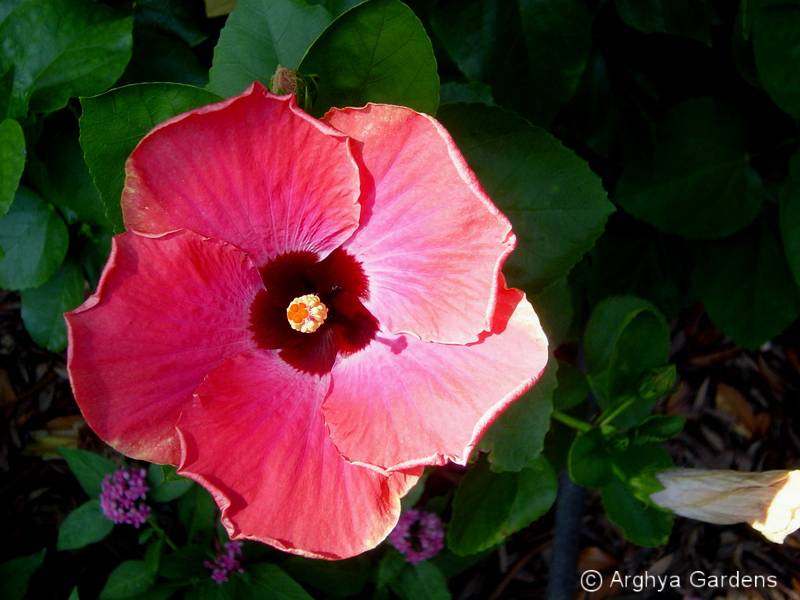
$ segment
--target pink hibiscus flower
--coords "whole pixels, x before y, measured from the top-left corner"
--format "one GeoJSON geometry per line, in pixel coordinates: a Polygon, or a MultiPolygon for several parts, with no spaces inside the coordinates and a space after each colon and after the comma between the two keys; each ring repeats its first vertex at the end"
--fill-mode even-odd
{"type": "Polygon", "coordinates": [[[212,492],[231,538],[255,539],[306,557],[345,558],[372,548],[385,538],[399,519],[400,499],[416,481],[425,465],[464,464],[478,439],[500,412],[534,383],[547,361],[547,343],[532,307],[518,290],[506,289],[500,267],[516,243],[509,224],[487,197],[446,131],[435,119],[403,107],[380,105],[333,110],[320,122],[298,108],[292,96],[274,96],[256,83],[242,95],[177,116],[150,131],[129,158],[122,204],[127,233],[116,236],[97,292],[68,316],[69,366],[74,394],[87,420],[98,435],[127,456],[171,465],[212,492]]]}

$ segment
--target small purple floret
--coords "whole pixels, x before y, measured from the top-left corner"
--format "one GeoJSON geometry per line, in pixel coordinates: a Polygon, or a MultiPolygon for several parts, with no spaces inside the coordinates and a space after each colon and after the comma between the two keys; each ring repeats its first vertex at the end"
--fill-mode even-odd
{"type": "Polygon", "coordinates": [[[106,517],[115,523],[122,524],[130,524],[138,528],[148,519],[151,513],[151,509],[144,501],[149,487],[145,484],[146,473],[145,469],[133,469],[123,468],[112,474],[106,475],[102,483],[100,498],[101,506],[106,517]]]}
{"type": "Polygon", "coordinates": [[[406,555],[406,561],[413,564],[431,558],[439,553],[443,547],[444,541],[444,525],[437,514],[425,511],[410,510],[401,516],[396,526],[388,538],[389,543],[393,545],[397,550],[406,555]]]}
{"type": "Polygon", "coordinates": [[[218,584],[228,581],[228,577],[230,573],[235,571],[241,573],[243,572],[238,559],[241,555],[243,542],[239,541],[229,541],[224,544],[223,549],[219,551],[214,561],[205,561],[204,566],[212,570],[211,579],[218,584]]]}

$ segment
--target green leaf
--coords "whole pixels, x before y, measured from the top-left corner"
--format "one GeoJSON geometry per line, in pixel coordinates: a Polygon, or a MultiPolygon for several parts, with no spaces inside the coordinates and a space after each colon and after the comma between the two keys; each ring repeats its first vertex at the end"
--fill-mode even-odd
{"type": "MultiPolygon", "coordinates": [[[[653,370],[662,366],[669,358],[669,328],[661,314],[654,309],[650,311],[643,311],[633,316],[624,328],[620,330],[614,345],[609,363],[607,399],[621,398],[631,394],[642,395],[641,383],[653,370]]],[[[649,394],[642,399],[652,399],[649,394]]]]}
{"type": "Polygon", "coordinates": [[[493,69],[498,69],[497,60],[511,38],[521,36],[519,12],[517,6],[510,2],[500,5],[490,0],[461,0],[456,8],[452,3],[436,2],[430,12],[431,27],[449,55],[463,74],[471,81],[493,83],[491,76],[493,69]]]}
{"type": "Polygon", "coordinates": [[[474,84],[488,84],[493,98],[499,104],[518,111],[531,107],[531,85],[528,61],[528,51],[522,31],[520,11],[516,2],[505,0],[460,0],[456,2],[436,2],[430,10],[430,25],[436,37],[460,71],[474,84]]]}
{"type": "Polygon", "coordinates": [[[578,368],[571,364],[563,361],[558,361],[558,386],[555,390],[552,397],[554,410],[565,411],[575,407],[583,402],[587,397],[590,391],[586,377],[578,368]]]}
{"type": "Polygon", "coordinates": [[[752,33],[755,12],[758,2],[752,1],[740,3],[733,30],[731,53],[738,74],[750,85],[758,89],[764,89],[757,68],[752,33]]]}
{"type": "Polygon", "coordinates": [[[13,89],[15,68],[13,64],[4,70],[0,69],[0,121],[5,120],[9,114],[11,99],[13,89]]]}
{"type": "Polygon", "coordinates": [[[142,82],[163,81],[186,84],[204,88],[209,82],[209,69],[200,63],[196,54],[184,42],[146,28],[137,28],[134,32],[134,43],[132,57],[124,73],[116,85],[120,86],[142,82]]]}
{"type": "MultiPolygon", "coordinates": [[[[628,296],[609,298],[599,304],[592,313],[587,324],[584,341],[587,374],[598,404],[607,412],[633,397],[638,397],[641,380],[654,369],[663,365],[669,358],[670,344],[669,329],[662,314],[650,303],[640,298],[628,296]]],[[[655,400],[646,400],[640,398],[613,421],[624,427],[631,427],[648,415],[655,400]]]]}
{"type": "Polygon", "coordinates": [[[124,231],[120,202],[125,176],[125,162],[143,136],[158,124],[174,116],[221,100],[219,96],[205,90],[182,84],[166,83],[145,83],[122,87],[92,98],[82,98],[83,113],[80,119],[80,144],[85,154],[85,158],[105,206],[108,218],[113,223],[115,232],[124,231]]]}
{"type": "Polygon", "coordinates": [[[61,352],[66,348],[67,340],[66,326],[63,313],[78,307],[84,301],[84,279],[83,272],[79,264],[73,260],[67,259],[46,283],[38,287],[21,292],[21,315],[26,329],[37,344],[53,352],[61,352]]]}
{"type": "Polygon", "coordinates": [[[147,592],[152,586],[154,582],[154,576],[144,561],[136,560],[128,560],[122,562],[110,575],[100,595],[100,600],[114,600],[128,598],[147,592]]]}
{"type": "Polygon", "coordinates": [[[19,4],[24,0],[0,0],[0,24],[4,20],[7,15],[19,4]]]}
{"type": "Polygon", "coordinates": [[[322,6],[327,9],[330,14],[334,17],[336,17],[364,1],[365,0],[307,0],[309,4],[322,6]]]}
{"type": "Polygon", "coordinates": [[[79,600],[78,589],[76,585],[72,590],[68,599],[69,600],[79,600]]]}
{"type": "Polygon", "coordinates": [[[551,348],[556,348],[569,337],[574,315],[572,291],[567,278],[563,277],[533,296],[528,298],[541,322],[542,327],[546,334],[551,348]]]}
{"type": "Polygon", "coordinates": [[[562,105],[573,96],[588,61],[592,38],[592,17],[584,0],[517,0],[519,8],[522,29],[527,47],[533,87],[538,91],[528,96],[530,104],[526,112],[538,124],[549,124],[562,105]]]}
{"type": "Polygon", "coordinates": [[[210,90],[224,97],[232,96],[240,93],[256,80],[268,87],[270,79],[279,65],[293,69],[297,68],[307,49],[331,22],[331,15],[322,7],[308,5],[304,0],[239,0],[235,9],[228,18],[215,49],[209,84],[210,90]]]}
{"type": "Polygon", "coordinates": [[[440,85],[440,106],[447,103],[468,102],[479,102],[487,104],[493,104],[493,100],[491,88],[487,85],[477,82],[466,83],[450,82],[445,82],[440,85]]]}
{"type": "Polygon", "coordinates": [[[710,46],[712,41],[711,30],[714,19],[714,8],[712,0],[615,0],[617,10],[621,18],[629,25],[645,33],[661,33],[691,38],[710,46]]]}
{"type": "Polygon", "coordinates": [[[744,231],[730,238],[709,244],[709,259],[699,275],[698,287],[707,313],[717,327],[736,342],[749,349],[755,349],[779,334],[800,315],[800,292],[779,242],[779,234],[772,213],[766,213],[762,218],[744,231]]]}
{"type": "Polygon", "coordinates": [[[0,221],[0,246],[5,250],[5,255],[0,262],[0,288],[11,290],[23,290],[39,286],[49,279],[62,263],[66,254],[68,243],[68,234],[66,226],[52,205],[47,204],[34,192],[24,187],[20,187],[8,212],[0,221]]]}
{"type": "Polygon", "coordinates": [[[54,204],[59,208],[69,224],[84,222],[94,226],[110,229],[112,225],[105,214],[105,209],[97,189],[94,184],[79,143],[77,122],[71,121],[70,126],[62,129],[45,141],[46,149],[42,157],[43,163],[37,162],[35,182],[44,199],[54,204]]]}
{"type": "Polygon", "coordinates": [[[685,420],[678,416],[653,415],[640,423],[633,432],[632,444],[639,444],[651,442],[660,442],[671,438],[677,435],[682,431],[685,424],[685,420]]]}
{"type": "Polygon", "coordinates": [[[557,384],[556,373],[559,365],[551,355],[547,367],[532,389],[516,400],[502,413],[481,438],[478,445],[480,449],[488,452],[492,470],[497,472],[510,471],[518,471],[538,464],[538,457],[543,447],[545,437],[550,425],[550,415],[552,411],[552,396],[557,384]]]}
{"type": "MultiPolygon", "coordinates": [[[[180,598],[174,593],[192,584],[188,581],[175,582],[156,583],[146,591],[130,597],[133,600],[167,600],[171,598],[180,598]]],[[[209,573],[206,569],[206,575],[209,573]]]]}
{"type": "Polygon", "coordinates": [[[591,171],[586,163],[545,131],[502,109],[474,104],[457,104],[442,107],[437,117],[448,129],[487,193],[511,221],[518,239],[517,248],[504,265],[504,273],[512,286],[538,292],[568,273],[603,231],[605,221],[614,208],[607,199],[599,178],[591,171]]]}
{"type": "Polygon", "coordinates": [[[610,520],[622,529],[623,533],[628,540],[640,546],[653,547],[665,544],[669,537],[672,527],[672,521],[669,515],[655,508],[647,506],[637,500],[620,479],[614,478],[611,483],[601,489],[601,497],[604,508],[610,520]]]}
{"type": "Polygon", "coordinates": [[[0,565],[0,596],[5,600],[22,600],[26,594],[29,582],[35,571],[43,564],[45,557],[46,549],[44,549],[34,554],[12,559],[0,565]]]}
{"type": "Polygon", "coordinates": [[[653,369],[643,377],[639,384],[638,395],[645,399],[653,399],[665,396],[671,393],[674,389],[677,377],[677,370],[675,365],[671,364],[657,367],[653,369]]]}
{"type": "Polygon", "coordinates": [[[800,151],[790,159],[790,174],[784,185],[780,196],[779,213],[781,236],[787,260],[796,282],[800,286],[800,151]]]}
{"type": "Polygon", "coordinates": [[[177,467],[170,465],[158,465],[161,471],[163,480],[168,482],[177,481],[184,481],[187,479],[177,473],[177,467]]]}
{"type": "Polygon", "coordinates": [[[211,559],[209,550],[197,544],[193,544],[181,547],[176,550],[162,557],[159,568],[158,575],[166,579],[172,579],[179,580],[183,579],[188,580],[195,578],[201,578],[208,575],[208,570],[203,566],[204,561],[211,559]]]}
{"type": "Polygon", "coordinates": [[[105,516],[98,499],[93,499],[80,506],[67,516],[59,530],[57,546],[57,550],[69,550],[82,548],[88,545],[102,540],[111,532],[115,523],[105,516]]]}
{"type": "Polygon", "coordinates": [[[178,499],[178,515],[181,522],[187,530],[187,538],[190,543],[196,541],[196,538],[207,540],[213,539],[214,526],[217,519],[217,508],[212,496],[202,486],[196,485],[191,487],[189,491],[178,499]]]}
{"type": "Polygon", "coordinates": [[[548,511],[555,500],[557,485],[556,476],[548,462],[540,456],[536,468],[529,468],[516,472],[496,473],[490,470],[488,461],[482,459],[464,476],[456,489],[452,507],[453,511],[447,535],[448,547],[454,552],[461,555],[476,553],[501,543],[507,537],[525,527],[548,511]]]}
{"type": "Polygon", "coordinates": [[[205,17],[201,3],[188,3],[183,0],[138,0],[134,5],[134,15],[137,25],[144,25],[159,29],[168,34],[174,35],[180,38],[190,46],[194,47],[209,37],[198,27],[205,17]]]}
{"type": "Polygon", "coordinates": [[[29,109],[36,113],[51,112],[64,107],[70,97],[97,94],[108,88],[122,73],[131,55],[133,20],[104,5],[88,0],[25,0],[16,6],[0,25],[0,37],[3,41],[3,52],[0,56],[0,73],[11,64],[16,65],[10,112],[13,117],[23,117],[29,109]]]}
{"type": "Polygon", "coordinates": [[[753,27],[753,37],[756,65],[764,88],[778,107],[795,119],[800,118],[800,4],[791,0],[751,2],[757,5],[753,27]]]}
{"type": "Polygon", "coordinates": [[[618,182],[614,200],[631,214],[665,232],[692,238],[713,238],[725,236],[740,230],[753,220],[761,207],[764,193],[760,178],[749,165],[749,159],[745,150],[747,125],[743,115],[732,105],[710,98],[695,98],[675,105],[663,116],[657,128],[652,165],[643,165],[630,160],[618,182]]]}
{"type": "Polygon", "coordinates": [[[493,553],[493,549],[490,548],[482,552],[466,556],[460,556],[455,554],[446,548],[436,556],[429,560],[438,567],[448,580],[470,569],[485,559],[493,553]]]}
{"type": "Polygon", "coordinates": [[[341,15],[324,31],[308,50],[299,67],[300,73],[319,76],[319,93],[312,113],[319,117],[332,107],[361,106],[369,102],[378,102],[407,106],[420,112],[434,114],[439,104],[439,80],[432,46],[423,26],[411,9],[397,0],[368,0],[341,15]]]}
{"type": "Polygon", "coordinates": [[[376,567],[374,578],[376,587],[380,588],[388,585],[391,580],[398,576],[405,566],[406,563],[404,555],[400,553],[392,547],[388,546],[384,555],[376,567]]]}
{"type": "Polygon", "coordinates": [[[655,444],[631,446],[623,452],[615,454],[612,458],[615,467],[612,482],[601,489],[601,499],[609,519],[621,528],[626,538],[637,545],[648,547],[658,546],[666,543],[672,528],[672,519],[669,513],[658,508],[650,502],[645,489],[640,490],[639,480],[649,480],[652,473],[674,467],[672,460],[665,451],[655,444]]]}
{"type": "Polygon", "coordinates": [[[238,592],[243,578],[237,575],[230,579],[221,586],[209,578],[187,589],[182,600],[239,600],[238,592]]]}
{"type": "Polygon", "coordinates": [[[370,579],[372,564],[365,556],[358,556],[344,560],[334,562],[296,557],[291,557],[280,566],[292,577],[309,586],[324,592],[328,595],[335,597],[351,597],[360,594],[370,579]]]}
{"type": "Polygon", "coordinates": [[[75,247],[75,256],[80,263],[89,282],[89,286],[92,290],[97,287],[102,270],[109,257],[111,245],[111,232],[105,229],[92,231],[88,226],[82,226],[76,235],[72,237],[71,242],[75,247]]]}
{"type": "Polygon", "coordinates": [[[421,498],[424,492],[428,476],[430,475],[431,470],[426,470],[422,475],[417,482],[401,499],[401,510],[404,511],[412,509],[421,498]]]}
{"type": "Polygon", "coordinates": [[[697,245],[694,241],[663,233],[623,213],[617,213],[609,219],[605,231],[590,252],[591,268],[588,272],[588,292],[590,305],[595,305],[609,296],[628,295],[639,296],[652,302],[670,319],[699,300],[692,285],[691,272],[695,263],[692,245],[697,245]]]}
{"type": "Polygon", "coordinates": [[[144,560],[146,567],[153,577],[159,572],[160,563],[162,558],[165,544],[164,537],[157,537],[153,542],[149,544],[145,552],[144,560]]]}
{"type": "Polygon", "coordinates": [[[25,164],[25,140],[21,126],[15,121],[10,118],[0,122],[0,217],[6,214],[14,199],[25,164]]]}
{"type": "Polygon", "coordinates": [[[396,578],[390,580],[390,588],[403,600],[449,600],[451,597],[444,574],[430,561],[423,561],[413,565],[407,564],[396,578]]]}
{"type": "Polygon", "coordinates": [[[637,314],[647,311],[657,312],[652,304],[641,298],[630,296],[607,298],[594,309],[587,324],[585,335],[585,357],[588,375],[597,374],[608,368],[614,345],[619,334],[637,314]]]}
{"type": "Polygon", "coordinates": [[[259,600],[267,598],[271,600],[311,600],[311,596],[294,580],[276,565],[262,562],[247,566],[245,572],[247,577],[241,579],[237,597],[242,600],[248,599],[259,600]]]}
{"type": "MultiPolygon", "coordinates": [[[[194,483],[193,481],[176,475],[174,479],[166,479],[163,465],[151,464],[148,469],[147,482],[150,489],[148,493],[148,498],[154,502],[165,503],[170,502],[180,497],[190,489],[194,483]]],[[[175,471],[174,467],[168,467],[173,474],[175,471]]]]}
{"type": "Polygon", "coordinates": [[[612,467],[611,458],[606,448],[605,440],[600,430],[595,428],[585,433],[578,434],[572,444],[568,457],[568,464],[570,477],[575,483],[588,488],[597,488],[605,486],[611,482],[612,474],[612,467]]]}
{"type": "Polygon", "coordinates": [[[106,458],[94,453],[85,450],[66,448],[59,448],[58,452],[65,460],[71,471],[90,498],[98,498],[101,492],[102,481],[107,474],[112,474],[121,467],[106,458]]]}

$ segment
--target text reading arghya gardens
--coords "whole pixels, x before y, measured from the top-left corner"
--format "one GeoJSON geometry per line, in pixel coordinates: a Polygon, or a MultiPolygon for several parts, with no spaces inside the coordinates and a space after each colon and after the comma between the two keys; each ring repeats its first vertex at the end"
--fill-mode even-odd
{"type": "Polygon", "coordinates": [[[638,593],[647,590],[655,590],[661,592],[668,588],[675,589],[685,588],[684,582],[691,588],[720,588],[727,589],[750,588],[775,588],[778,584],[776,575],[741,575],[737,573],[733,575],[707,575],[700,571],[694,571],[689,576],[686,583],[679,575],[652,575],[648,573],[633,575],[624,575],[618,572],[614,572],[611,582],[638,593]]]}

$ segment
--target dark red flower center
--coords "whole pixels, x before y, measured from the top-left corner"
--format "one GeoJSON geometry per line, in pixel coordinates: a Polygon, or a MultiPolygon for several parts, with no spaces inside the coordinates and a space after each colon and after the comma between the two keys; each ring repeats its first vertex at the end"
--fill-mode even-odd
{"type": "Polygon", "coordinates": [[[364,348],[374,339],[378,329],[378,322],[361,302],[369,298],[368,280],[360,264],[344,250],[337,249],[320,262],[316,254],[309,252],[293,252],[280,255],[259,269],[266,289],[258,294],[251,308],[250,328],[258,345],[264,349],[277,349],[281,358],[298,369],[317,374],[329,372],[338,354],[351,354],[364,348]],[[287,318],[287,312],[299,297],[314,294],[327,308],[327,316],[319,328],[310,333],[294,329],[287,318]]]}

